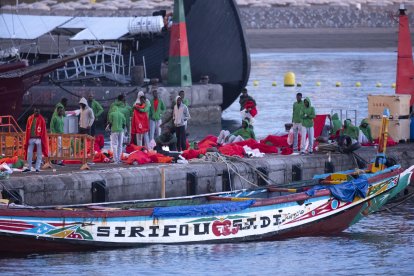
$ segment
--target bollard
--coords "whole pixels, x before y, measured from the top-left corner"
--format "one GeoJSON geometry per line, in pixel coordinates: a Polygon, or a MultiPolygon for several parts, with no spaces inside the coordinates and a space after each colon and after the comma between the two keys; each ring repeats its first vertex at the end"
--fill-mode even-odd
{"type": "MultiPolygon", "coordinates": [[[[258,186],[267,186],[268,184],[264,179],[257,174],[257,182],[258,186]]],[[[264,174],[267,178],[269,174],[269,170],[265,167],[258,167],[257,170],[264,174]]]]}
{"type": "Polygon", "coordinates": [[[1,193],[3,199],[8,199],[10,203],[21,204],[23,204],[24,200],[24,190],[22,189],[11,189],[7,190],[3,189],[1,193]]]}
{"type": "Polygon", "coordinates": [[[91,186],[92,202],[93,203],[105,202],[108,201],[108,191],[106,186],[106,182],[103,180],[101,181],[96,181],[92,182],[91,186]]]}
{"type": "Polygon", "coordinates": [[[187,196],[196,195],[197,193],[198,180],[196,172],[190,172],[192,173],[187,173],[186,181],[187,183],[187,196]]]}
{"type": "Polygon", "coordinates": [[[302,168],[301,164],[293,164],[292,167],[292,182],[294,182],[301,181],[302,179],[302,168]]]}
{"type": "Polygon", "coordinates": [[[222,191],[231,191],[231,175],[228,170],[224,170],[222,176],[222,191]]]}

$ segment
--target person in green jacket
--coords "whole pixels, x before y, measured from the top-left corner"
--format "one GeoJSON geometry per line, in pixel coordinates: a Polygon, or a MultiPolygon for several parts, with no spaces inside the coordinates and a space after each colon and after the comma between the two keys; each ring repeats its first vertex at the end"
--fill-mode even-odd
{"type": "Polygon", "coordinates": [[[340,136],[347,136],[351,138],[352,139],[352,143],[356,143],[358,141],[359,133],[359,128],[353,125],[351,119],[347,119],[344,121],[344,125],[343,128],[340,133],[340,136]]]}
{"type": "Polygon", "coordinates": [[[256,139],[255,134],[253,130],[254,129],[250,127],[250,124],[248,120],[243,120],[242,123],[242,127],[234,132],[230,134],[231,133],[227,130],[222,130],[219,135],[218,138],[217,143],[220,144],[226,144],[238,142],[250,139],[256,139]]]}
{"type": "Polygon", "coordinates": [[[130,123],[133,110],[131,106],[130,106],[126,103],[126,99],[124,94],[120,94],[115,101],[115,102],[112,103],[108,112],[108,123],[109,121],[109,115],[113,110],[114,107],[117,107],[120,112],[125,116],[126,122],[126,129],[129,134],[130,132],[130,123]]]}
{"type": "MultiPolygon", "coordinates": [[[[64,116],[65,112],[64,111],[64,107],[61,105],[59,105],[56,110],[56,114],[54,113],[51,120],[50,125],[50,132],[53,134],[63,134],[64,132],[64,116]]],[[[62,156],[62,136],[59,136],[57,140],[58,146],[58,150],[59,156],[62,156]]],[[[57,164],[63,166],[63,162],[62,160],[57,163],[57,164]]]]}
{"type": "Polygon", "coordinates": [[[308,153],[311,154],[313,153],[314,131],[314,121],[313,121],[316,116],[315,110],[313,106],[311,104],[309,97],[306,97],[304,101],[304,107],[301,109],[300,116],[302,120],[301,141],[301,155],[304,155],[306,151],[306,136],[308,135],[309,142],[308,153]]]}
{"type": "Polygon", "coordinates": [[[114,106],[112,109],[111,113],[109,113],[109,120],[108,120],[111,125],[111,134],[110,136],[111,146],[113,154],[113,159],[114,163],[120,163],[122,154],[123,143],[124,127],[125,129],[126,120],[124,114],[119,111],[118,107],[114,106]]]}
{"type": "Polygon", "coordinates": [[[98,121],[99,116],[103,113],[104,109],[102,107],[94,98],[93,94],[89,94],[88,99],[88,104],[91,108],[94,114],[95,118],[95,120],[91,127],[91,136],[95,136],[95,129],[96,121],[98,121]]]}
{"type": "Polygon", "coordinates": [[[61,107],[63,110],[63,117],[65,117],[66,116],[65,109],[67,105],[68,99],[66,98],[62,98],[61,101],[56,104],[55,107],[52,117],[56,115],[56,117],[58,113],[57,111],[58,107],[61,107]]]}
{"type": "Polygon", "coordinates": [[[292,118],[293,128],[292,126],[293,132],[293,150],[295,151],[299,151],[298,144],[298,133],[301,131],[302,125],[301,111],[304,106],[302,99],[302,93],[297,93],[296,96],[296,101],[293,105],[293,111],[292,118]]]}
{"type": "Polygon", "coordinates": [[[335,136],[336,136],[337,132],[341,130],[342,128],[342,124],[339,118],[339,117],[338,113],[336,113],[331,116],[329,116],[330,121],[331,125],[330,135],[335,136]]]}
{"type": "Polygon", "coordinates": [[[373,143],[373,137],[372,139],[371,129],[367,119],[363,119],[360,124],[359,128],[360,130],[358,140],[359,143],[373,143]]]}
{"type": "Polygon", "coordinates": [[[153,99],[150,102],[151,106],[149,111],[150,127],[149,139],[150,141],[157,138],[161,133],[161,129],[160,126],[162,122],[161,118],[166,110],[166,108],[164,102],[158,97],[158,93],[157,89],[152,91],[153,95],[153,99]]]}

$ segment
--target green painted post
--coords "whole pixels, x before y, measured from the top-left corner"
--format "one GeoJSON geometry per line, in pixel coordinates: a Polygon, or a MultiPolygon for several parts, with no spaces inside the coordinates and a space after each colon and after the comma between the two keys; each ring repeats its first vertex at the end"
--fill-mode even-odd
{"type": "Polygon", "coordinates": [[[186,26],[184,8],[183,4],[183,0],[174,0],[174,5],[173,24],[171,28],[170,43],[169,55],[168,70],[168,84],[178,86],[191,86],[192,82],[190,62],[186,26]]]}

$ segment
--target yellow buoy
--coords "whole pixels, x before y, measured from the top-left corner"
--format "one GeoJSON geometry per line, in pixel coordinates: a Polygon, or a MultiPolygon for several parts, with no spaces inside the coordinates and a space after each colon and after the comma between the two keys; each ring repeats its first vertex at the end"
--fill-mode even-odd
{"type": "Polygon", "coordinates": [[[316,82],[316,86],[321,86],[321,82],[317,81],[319,82],[316,82]]]}
{"type": "Polygon", "coordinates": [[[276,81],[273,81],[272,84],[272,86],[277,86],[277,85],[276,81]]]}
{"type": "Polygon", "coordinates": [[[259,85],[259,81],[255,80],[254,82],[253,80],[253,86],[258,86],[259,85]]]}
{"type": "Polygon", "coordinates": [[[292,72],[287,72],[284,77],[284,86],[295,86],[295,74],[292,72]]]}
{"type": "Polygon", "coordinates": [[[361,87],[361,82],[356,82],[355,85],[357,87],[361,87]]]}
{"type": "Polygon", "coordinates": [[[301,82],[299,82],[295,85],[298,87],[301,87],[302,86],[301,82]]]}
{"type": "Polygon", "coordinates": [[[335,86],[338,87],[339,87],[343,84],[340,82],[336,82],[335,86]]]}
{"type": "Polygon", "coordinates": [[[379,82],[377,82],[376,87],[382,87],[382,84],[379,82]]]}
{"type": "Polygon", "coordinates": [[[391,87],[394,88],[396,88],[396,83],[392,83],[391,87]]]}

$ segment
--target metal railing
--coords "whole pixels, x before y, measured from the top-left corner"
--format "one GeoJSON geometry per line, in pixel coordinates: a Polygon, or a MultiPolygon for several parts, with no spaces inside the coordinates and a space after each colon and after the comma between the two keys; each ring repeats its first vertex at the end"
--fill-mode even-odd
{"type": "Polygon", "coordinates": [[[95,138],[91,136],[84,134],[49,134],[49,156],[45,158],[45,164],[42,169],[53,168],[51,161],[76,160],[81,161],[82,165],[80,169],[83,170],[90,169],[87,163],[92,161],[94,157],[94,142],[95,138]]]}

